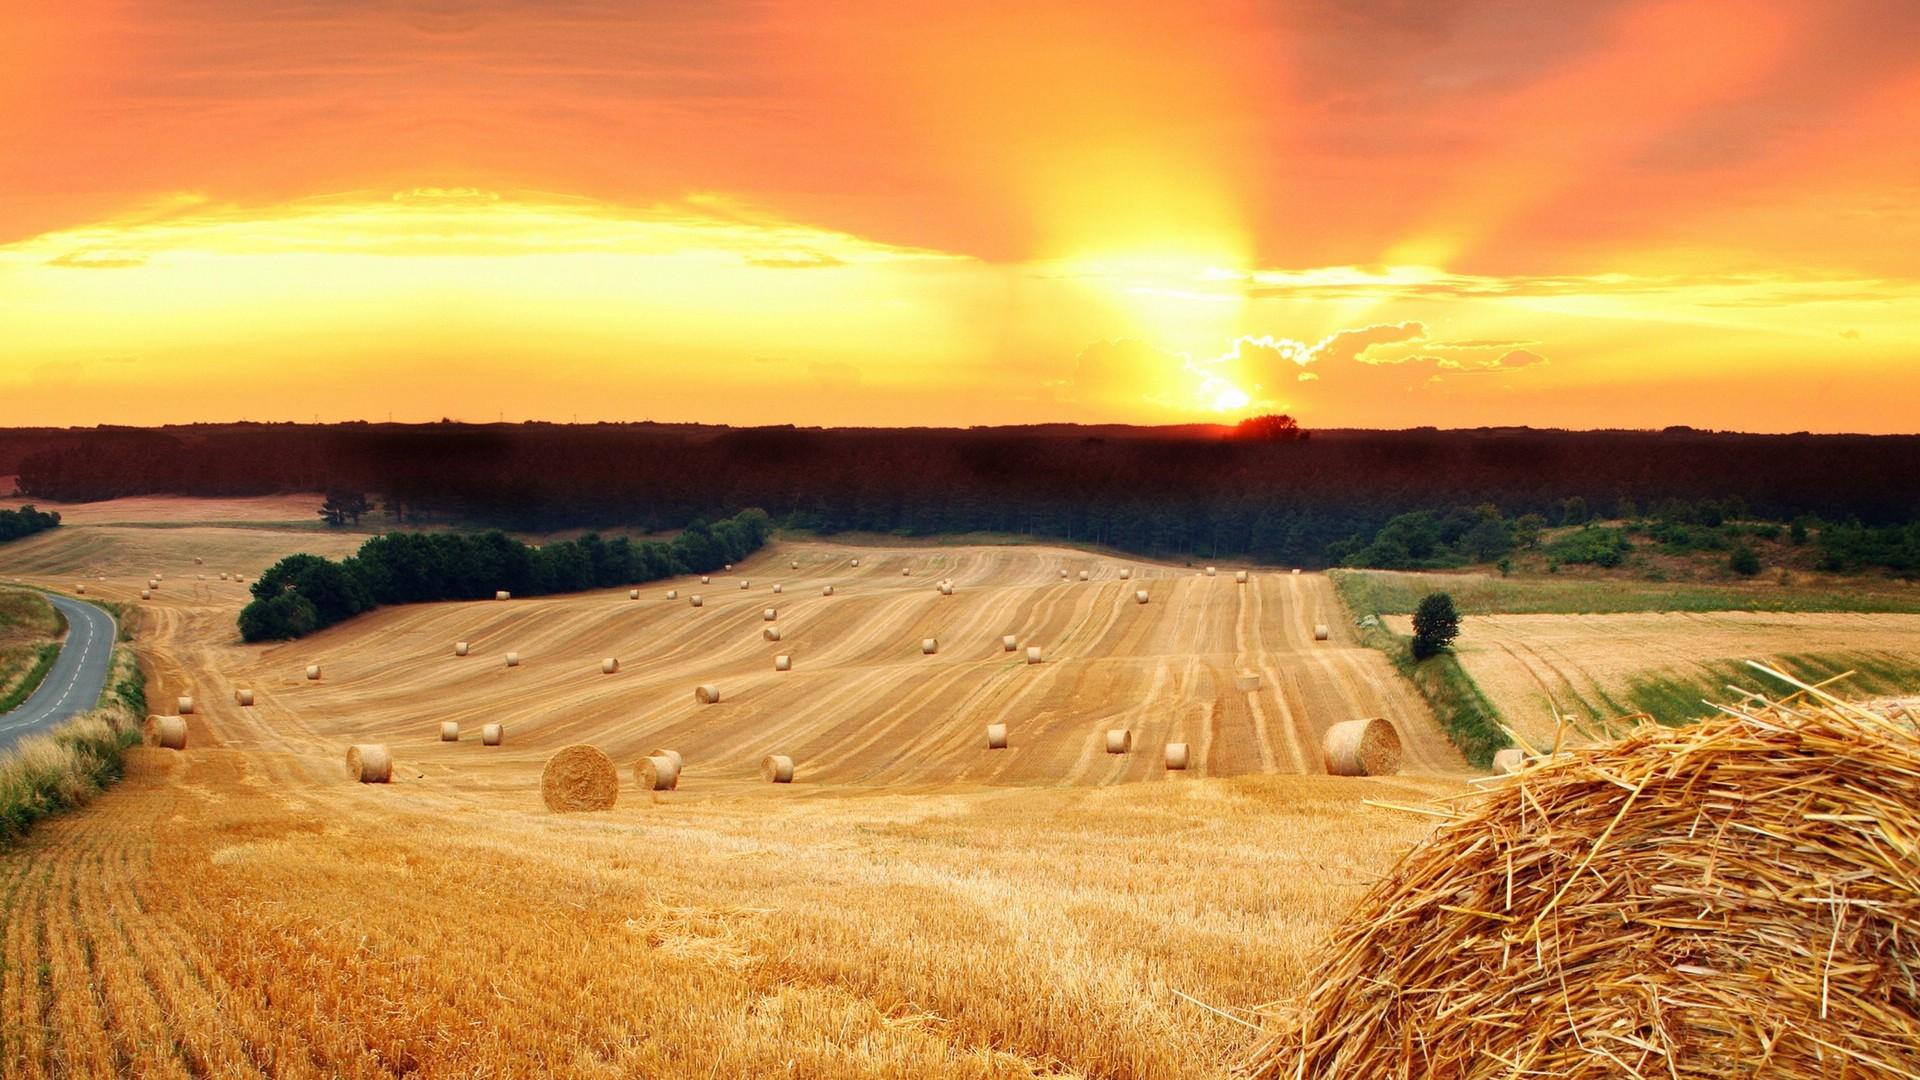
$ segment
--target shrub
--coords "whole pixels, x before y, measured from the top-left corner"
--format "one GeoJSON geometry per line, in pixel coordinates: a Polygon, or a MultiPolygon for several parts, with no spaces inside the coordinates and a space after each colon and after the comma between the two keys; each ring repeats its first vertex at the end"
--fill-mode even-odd
{"type": "Polygon", "coordinates": [[[1729,558],[1729,568],[1743,576],[1752,577],[1760,572],[1761,564],[1757,553],[1747,544],[1743,542],[1737,545],[1732,551],[1729,558]]]}
{"type": "Polygon", "coordinates": [[[1436,655],[1448,648],[1457,636],[1459,625],[1459,615],[1449,593],[1433,593],[1422,599],[1413,617],[1414,634],[1411,647],[1414,658],[1420,660],[1436,655]]]}

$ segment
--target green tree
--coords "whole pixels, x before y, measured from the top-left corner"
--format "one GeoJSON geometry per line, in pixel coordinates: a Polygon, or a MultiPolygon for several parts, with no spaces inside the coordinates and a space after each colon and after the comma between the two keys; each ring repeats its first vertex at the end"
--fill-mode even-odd
{"type": "Polygon", "coordinates": [[[1422,599],[1413,617],[1414,634],[1411,651],[1416,660],[1424,660],[1447,649],[1456,638],[1459,628],[1459,615],[1450,594],[1436,591],[1422,599]]]}
{"type": "Polygon", "coordinates": [[[1752,577],[1761,571],[1761,564],[1758,556],[1751,546],[1743,542],[1734,547],[1729,557],[1729,566],[1734,572],[1743,576],[1752,577]]]}
{"type": "Polygon", "coordinates": [[[1537,546],[1547,522],[1544,517],[1535,513],[1529,513],[1514,520],[1512,530],[1514,542],[1524,548],[1530,549],[1537,546]]]}

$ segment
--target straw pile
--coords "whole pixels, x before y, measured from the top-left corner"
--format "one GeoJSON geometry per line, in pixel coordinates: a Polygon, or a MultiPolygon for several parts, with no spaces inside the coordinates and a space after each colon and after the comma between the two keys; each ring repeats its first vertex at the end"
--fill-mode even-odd
{"type": "Polygon", "coordinates": [[[1042,649],[1037,646],[1031,646],[1026,649],[1025,655],[1027,664],[1033,665],[1042,663],[1043,659],[1042,649]]]}
{"type": "Polygon", "coordinates": [[[1146,605],[1149,601],[1149,595],[1147,590],[1142,589],[1135,592],[1135,599],[1137,604],[1146,605]]]}
{"type": "Polygon", "coordinates": [[[768,755],[761,761],[761,772],[764,780],[773,783],[791,783],[794,773],[794,763],[790,757],[783,755],[768,755]]]}
{"type": "Polygon", "coordinates": [[[321,677],[322,670],[320,665],[307,665],[305,673],[306,679],[310,681],[318,681],[321,677]]]}
{"type": "Polygon", "coordinates": [[[1316,624],[1314,628],[1314,639],[1317,641],[1327,641],[1330,637],[1330,629],[1328,625],[1324,624],[1316,624]]]}
{"type": "Polygon", "coordinates": [[[153,590],[159,589],[160,585],[159,579],[150,579],[148,583],[148,589],[153,590]]]}
{"type": "Polygon", "coordinates": [[[1329,728],[1323,739],[1323,756],[1327,774],[1338,776],[1378,776],[1391,775],[1398,771],[1402,755],[1401,739],[1392,724],[1384,718],[1374,717],[1338,723],[1329,728]]]}
{"type": "Polygon", "coordinates": [[[1013,635],[1005,635],[1002,639],[1003,650],[1009,652],[1016,651],[1018,647],[1017,638],[1013,635]]]}
{"type": "Polygon", "coordinates": [[[767,627],[763,629],[763,639],[770,642],[780,641],[782,634],[780,627],[775,627],[767,627]]]}
{"type": "Polygon", "coordinates": [[[1920,992],[1914,960],[1920,921],[1920,728],[1911,712],[1889,720],[1807,689],[1778,704],[1759,697],[1684,729],[1643,723],[1612,744],[1553,755],[1460,808],[1371,891],[1339,930],[1296,1014],[1245,1065],[1250,1078],[1369,1077],[1735,1078],[1908,1077],[1920,1075],[1920,992]]]}
{"type": "Polygon", "coordinates": [[[1130,753],[1132,745],[1132,735],[1130,729],[1109,729],[1106,736],[1106,749],[1108,754],[1125,754],[1130,753]]]}
{"type": "Polygon", "coordinates": [[[463,657],[469,655],[469,643],[465,641],[460,641],[455,644],[454,652],[456,656],[463,657]]]}
{"type": "Polygon", "coordinates": [[[1525,759],[1525,752],[1518,748],[1509,747],[1496,752],[1492,761],[1492,771],[1497,775],[1510,775],[1518,772],[1524,767],[1525,759]]]}
{"type": "Polygon", "coordinates": [[[677,788],[679,769],[672,758],[661,756],[646,756],[634,764],[634,774],[638,787],[644,791],[671,790],[677,788]]]}
{"type": "Polygon", "coordinates": [[[1005,749],[1008,744],[1008,726],[1002,722],[988,725],[986,729],[987,739],[987,745],[989,749],[1005,749]]]}
{"type": "Polygon", "coordinates": [[[701,704],[713,704],[720,702],[720,692],[715,684],[700,684],[694,691],[695,700],[701,704]]]}
{"type": "Polygon", "coordinates": [[[603,658],[601,665],[601,670],[603,674],[613,674],[618,672],[620,665],[619,659],[613,657],[603,658]]]}
{"type": "Polygon", "coordinates": [[[937,639],[931,638],[923,639],[921,646],[923,654],[931,655],[936,653],[938,646],[937,639]]]}
{"type": "Polygon", "coordinates": [[[1168,743],[1165,748],[1165,768],[1170,771],[1183,771],[1187,769],[1189,755],[1187,743],[1168,743]]]}
{"type": "Polygon", "coordinates": [[[452,721],[444,721],[439,724],[439,740],[445,742],[458,742],[460,737],[460,726],[458,722],[452,721]]]}
{"type": "Polygon", "coordinates": [[[235,694],[236,704],[242,707],[251,707],[254,703],[254,692],[250,689],[236,689],[235,694]]]}
{"type": "Polygon", "coordinates": [[[573,744],[562,749],[549,758],[543,770],[541,781],[542,797],[548,809],[555,812],[568,812],[612,809],[616,801],[619,787],[617,770],[605,753],[588,744],[573,744]]]}
{"type": "Polygon", "coordinates": [[[174,750],[184,750],[187,742],[188,730],[185,720],[179,716],[149,715],[142,726],[143,744],[174,750]]]}
{"type": "Polygon", "coordinates": [[[385,744],[357,744],[349,747],[346,756],[347,772],[350,778],[359,783],[390,783],[392,771],[392,758],[385,744]]]}
{"type": "Polygon", "coordinates": [[[495,601],[505,601],[510,600],[511,596],[510,591],[500,590],[495,593],[495,601]]]}
{"type": "Polygon", "coordinates": [[[194,699],[190,696],[178,696],[176,704],[178,714],[183,716],[192,714],[194,711],[194,699]]]}
{"type": "Polygon", "coordinates": [[[491,722],[483,725],[482,729],[481,740],[483,746],[498,746],[503,744],[504,729],[502,724],[498,722],[491,722]]]}
{"type": "Polygon", "coordinates": [[[775,656],[774,665],[776,672],[785,672],[791,670],[791,655],[783,654],[775,656]]]}

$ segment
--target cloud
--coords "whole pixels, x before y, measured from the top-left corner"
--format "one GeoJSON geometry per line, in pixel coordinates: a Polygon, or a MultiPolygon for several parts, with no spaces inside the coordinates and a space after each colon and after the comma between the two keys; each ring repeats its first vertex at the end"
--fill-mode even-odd
{"type": "Polygon", "coordinates": [[[750,256],[746,258],[747,264],[756,267],[776,269],[814,269],[840,267],[846,265],[844,260],[822,252],[806,251],[788,255],[776,256],[750,256]]]}
{"type": "Polygon", "coordinates": [[[1317,357],[1331,361],[1354,360],[1364,363],[1392,362],[1369,359],[1365,354],[1375,346],[1425,340],[1427,333],[1426,325],[1417,321],[1405,321],[1392,324],[1379,324],[1353,330],[1342,330],[1326,338],[1315,349],[1317,357]]]}
{"type": "Polygon", "coordinates": [[[1415,357],[1410,360],[1434,362],[1439,369],[1454,373],[1479,373],[1510,370],[1546,364],[1548,359],[1536,352],[1525,349],[1513,349],[1496,358],[1470,359],[1415,357]]]}
{"type": "Polygon", "coordinates": [[[1857,330],[1849,328],[1840,332],[1840,337],[1847,340],[1860,340],[1861,335],[1857,330]]]}
{"type": "Polygon", "coordinates": [[[85,269],[123,269],[144,266],[146,262],[145,258],[131,257],[97,256],[81,252],[69,252],[46,261],[46,265],[66,268],[85,269]]]}

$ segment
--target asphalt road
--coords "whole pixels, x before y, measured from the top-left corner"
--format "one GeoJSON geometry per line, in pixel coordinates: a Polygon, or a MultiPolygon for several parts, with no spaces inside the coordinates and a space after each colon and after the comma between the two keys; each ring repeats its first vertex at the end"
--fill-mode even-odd
{"type": "Polygon", "coordinates": [[[21,738],[47,729],[72,716],[93,709],[100,699],[108,677],[116,626],[110,615],[100,607],[49,593],[47,598],[66,618],[70,627],[67,638],[51,670],[34,694],[14,710],[0,715],[0,752],[6,751],[21,738]]]}

